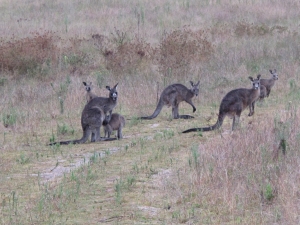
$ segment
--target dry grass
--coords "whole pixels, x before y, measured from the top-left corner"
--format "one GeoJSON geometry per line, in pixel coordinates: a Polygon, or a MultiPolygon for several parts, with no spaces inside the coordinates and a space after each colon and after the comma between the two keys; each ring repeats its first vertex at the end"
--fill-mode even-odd
{"type": "Polygon", "coordinates": [[[300,179],[299,157],[299,73],[299,2],[294,0],[284,1],[204,1],[159,1],[155,2],[119,1],[17,1],[11,2],[3,0],[1,4],[0,81],[0,220],[2,224],[217,224],[299,224],[300,179]],[[46,145],[52,140],[64,140],[82,137],[80,118],[85,102],[85,91],[82,81],[93,81],[95,94],[107,97],[107,91],[104,87],[119,82],[119,101],[115,111],[125,116],[127,122],[123,132],[125,138],[121,141],[50,147],[46,145]],[[269,77],[268,69],[278,70],[279,77],[268,99],[256,105],[256,114],[249,119],[243,112],[240,129],[230,133],[231,119],[226,119],[222,129],[217,132],[181,134],[184,129],[215,123],[221,98],[230,90],[241,87],[251,87],[247,77],[261,73],[263,77],[269,77]],[[158,117],[151,121],[137,121],[136,117],[151,114],[156,106],[157,98],[165,86],[177,82],[189,86],[189,80],[196,82],[200,79],[200,96],[194,99],[197,111],[193,114],[190,106],[184,103],[180,104],[180,113],[194,115],[194,120],[170,120],[171,108],[164,108],[158,117]]]}

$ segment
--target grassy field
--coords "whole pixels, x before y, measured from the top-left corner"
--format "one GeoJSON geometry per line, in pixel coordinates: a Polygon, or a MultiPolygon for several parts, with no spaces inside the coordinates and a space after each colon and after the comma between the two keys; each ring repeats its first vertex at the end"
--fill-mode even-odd
{"type": "Polygon", "coordinates": [[[108,0],[70,1],[0,0],[0,198],[0,224],[9,224],[288,224],[300,224],[300,107],[300,64],[299,1],[293,0],[280,1],[236,0],[201,1],[191,0],[136,1],[108,0]],[[107,96],[106,84],[112,86],[118,83],[119,100],[115,111],[126,117],[126,125],[123,131],[124,139],[118,141],[62,146],[47,146],[51,141],[67,140],[80,138],[82,134],[80,119],[87,98],[82,81],[92,82],[96,95],[107,96]],[[248,77],[261,74],[263,78],[272,77],[268,69],[276,69],[279,77],[268,98],[256,104],[254,117],[247,117],[248,109],[243,112],[238,129],[231,133],[231,121],[228,117],[220,130],[211,132],[182,134],[185,129],[215,124],[222,97],[230,90],[243,87],[252,88],[248,77]],[[200,80],[200,94],[192,100],[198,110],[193,114],[191,105],[183,103],[179,106],[180,114],[194,115],[194,120],[171,120],[171,108],[165,107],[156,119],[141,122],[137,117],[152,114],[156,106],[158,97],[164,88],[173,83],[181,83],[189,87],[189,80],[196,82],[200,80]]]}

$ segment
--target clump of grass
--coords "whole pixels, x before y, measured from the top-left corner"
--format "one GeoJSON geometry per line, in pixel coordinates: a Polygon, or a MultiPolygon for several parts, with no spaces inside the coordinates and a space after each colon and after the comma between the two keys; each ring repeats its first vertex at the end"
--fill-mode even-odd
{"type": "Polygon", "coordinates": [[[51,86],[56,94],[59,101],[60,113],[63,114],[64,112],[64,102],[67,96],[69,85],[70,87],[71,81],[69,75],[64,82],[60,83],[59,87],[57,88],[54,87],[53,83],[51,83],[51,86]]]}
{"type": "Polygon", "coordinates": [[[10,109],[8,113],[3,113],[2,116],[2,122],[4,126],[4,127],[8,128],[6,127],[11,127],[15,125],[17,121],[18,117],[17,111],[16,110],[12,108],[13,109],[10,109]]]}
{"type": "Polygon", "coordinates": [[[75,131],[74,130],[72,127],[70,127],[64,123],[61,125],[57,124],[57,135],[58,135],[72,134],[73,135],[75,131]]]}

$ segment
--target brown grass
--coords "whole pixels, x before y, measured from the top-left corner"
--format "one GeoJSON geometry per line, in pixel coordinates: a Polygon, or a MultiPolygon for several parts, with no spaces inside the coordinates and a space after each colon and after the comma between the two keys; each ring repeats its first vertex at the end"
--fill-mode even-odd
{"type": "Polygon", "coordinates": [[[170,3],[166,1],[149,2],[123,1],[56,1],[1,1],[0,13],[2,32],[0,47],[0,193],[0,224],[242,224],[299,224],[299,120],[299,54],[299,2],[294,0],[278,2],[270,1],[259,2],[253,1],[177,1],[170,3]],[[127,118],[123,141],[88,143],[82,145],[51,147],[47,146],[51,139],[67,140],[81,137],[80,115],[85,104],[85,91],[82,81],[93,81],[95,94],[107,97],[106,85],[113,85],[118,82],[119,101],[115,111],[127,118]],[[221,98],[231,89],[250,86],[247,76],[254,76],[260,73],[265,78],[271,77],[268,70],[274,68],[278,71],[279,79],[272,90],[270,97],[256,105],[254,117],[248,118],[246,111],[242,114],[240,128],[230,133],[231,119],[226,119],[220,132],[181,134],[184,129],[215,123],[221,98]],[[196,82],[200,79],[200,95],[193,100],[198,110],[192,114],[192,109],[186,102],[180,105],[180,113],[196,116],[191,120],[170,120],[171,109],[165,107],[157,118],[151,121],[137,121],[136,117],[151,114],[156,106],[157,98],[166,85],[179,82],[189,87],[189,80],[196,82]]]}

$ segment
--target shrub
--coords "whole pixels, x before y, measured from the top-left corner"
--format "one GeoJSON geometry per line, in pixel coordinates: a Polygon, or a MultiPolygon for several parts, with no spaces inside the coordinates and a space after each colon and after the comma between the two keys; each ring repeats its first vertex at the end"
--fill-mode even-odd
{"type": "Polygon", "coordinates": [[[165,38],[161,42],[158,50],[159,54],[157,59],[159,67],[159,71],[166,76],[170,74],[177,75],[184,75],[188,73],[190,69],[190,65],[193,63],[199,63],[199,61],[207,60],[213,52],[213,47],[206,34],[204,30],[193,31],[187,28],[182,29],[184,30],[176,30],[170,33],[165,35],[165,38]]]}
{"type": "Polygon", "coordinates": [[[41,74],[53,63],[57,60],[56,53],[56,42],[59,38],[52,32],[46,32],[42,34],[37,32],[31,34],[32,36],[17,40],[13,37],[8,41],[1,39],[0,42],[0,60],[1,70],[9,71],[15,74],[24,75],[32,75],[41,74]]]}

